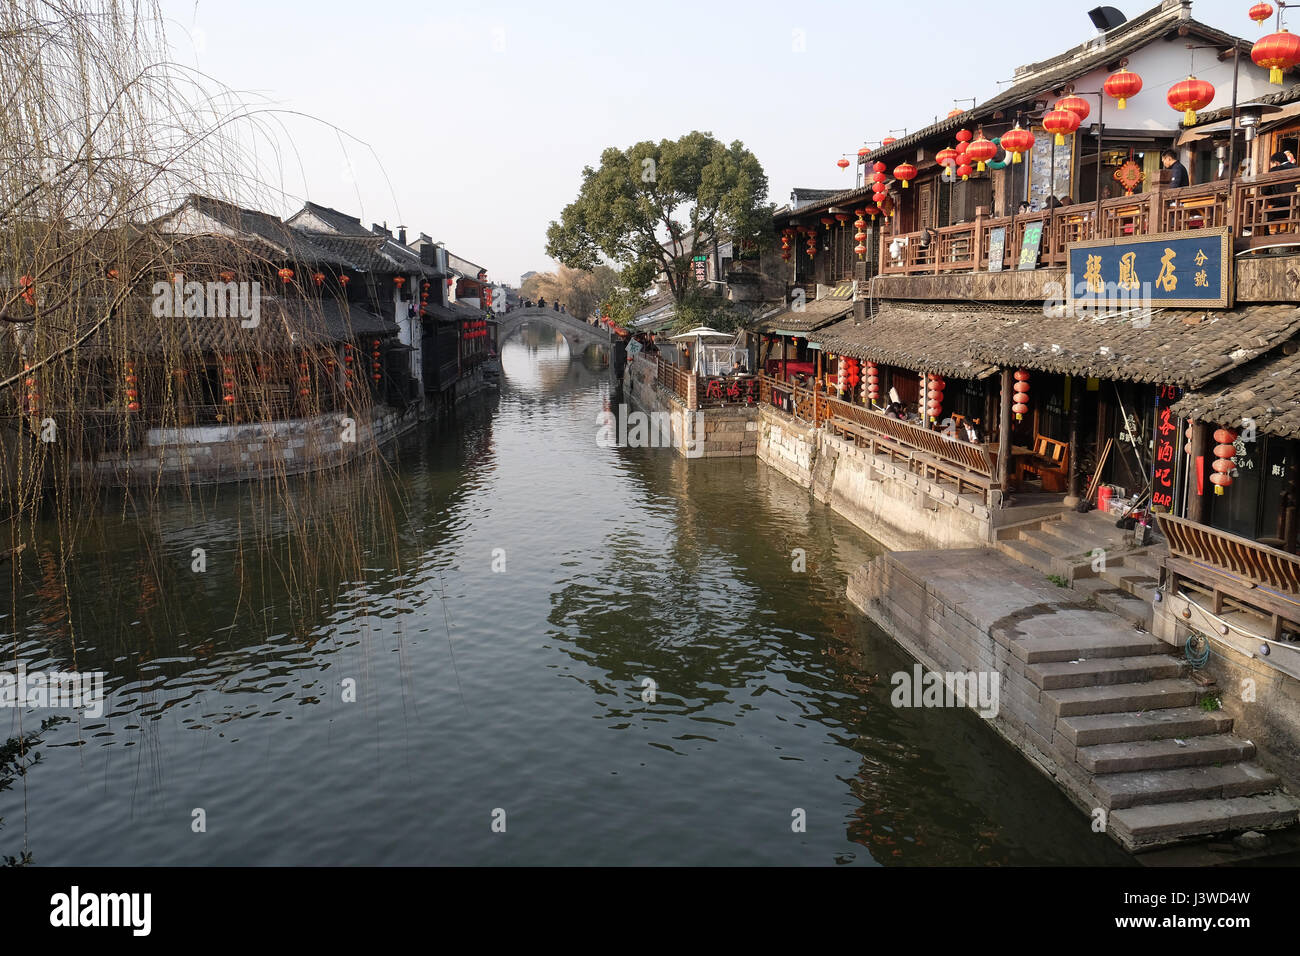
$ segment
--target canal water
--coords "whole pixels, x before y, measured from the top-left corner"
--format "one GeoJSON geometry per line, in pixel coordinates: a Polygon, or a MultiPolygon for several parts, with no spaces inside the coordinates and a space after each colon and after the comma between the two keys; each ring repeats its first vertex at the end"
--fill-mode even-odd
{"type": "MultiPolygon", "coordinates": [[[[4,618],[5,665],[107,671],[108,705],[99,719],[72,711],[34,746],[41,759],[0,795],[0,857],[29,849],[36,864],[605,864],[986,865],[1126,862],[1128,858],[972,712],[892,708],[889,677],[912,662],[844,601],[846,574],[880,550],[874,541],[754,459],[685,461],[669,450],[600,448],[598,420],[611,389],[600,355],[572,355],[554,331],[531,324],[504,344],[501,391],[404,440],[375,494],[400,503],[387,523],[369,526],[358,579],[312,584],[308,600],[250,582],[293,578],[291,506],[258,509],[255,496],[229,489],[204,499],[199,519],[190,500],[104,508],[66,594],[51,556],[38,545],[23,555],[16,614],[4,618]],[[205,568],[193,570],[194,547],[203,548],[205,568]]],[[[355,489],[339,497],[339,529],[361,510],[355,489]]],[[[18,733],[19,710],[0,711],[0,738],[18,733]]],[[[50,711],[21,712],[27,733],[50,711]]],[[[329,497],[328,478],[309,491],[329,497]]]]}

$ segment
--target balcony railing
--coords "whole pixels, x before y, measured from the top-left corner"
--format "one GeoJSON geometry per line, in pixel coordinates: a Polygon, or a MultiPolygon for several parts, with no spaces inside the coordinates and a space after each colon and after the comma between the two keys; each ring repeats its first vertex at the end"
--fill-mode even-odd
{"type": "Polygon", "coordinates": [[[1210,595],[1212,600],[1211,613],[1220,614],[1228,604],[1270,618],[1274,638],[1279,637],[1284,621],[1300,628],[1300,557],[1246,538],[1224,532],[1176,516],[1161,514],[1156,517],[1160,530],[1168,542],[1169,554],[1164,563],[1175,593],[1184,582],[1210,595]]]}
{"type": "Polygon", "coordinates": [[[696,379],[693,373],[659,356],[657,362],[656,379],[658,383],[682,400],[690,410],[694,410],[696,406],[696,379]]]}
{"type": "Polygon", "coordinates": [[[910,470],[955,484],[959,493],[972,489],[984,495],[996,487],[996,446],[972,443],[856,405],[828,396],[821,396],[821,403],[824,408],[827,427],[858,444],[867,446],[873,453],[908,461],[910,470]]]}
{"type": "Polygon", "coordinates": [[[1027,228],[1041,224],[1043,229],[1038,264],[1047,268],[1066,265],[1068,244],[1098,239],[1118,239],[1231,225],[1238,245],[1256,243],[1269,233],[1300,233],[1300,170],[1291,170],[1234,183],[1230,190],[1224,180],[1172,190],[1157,188],[1143,194],[1059,207],[1052,211],[1012,217],[977,217],[974,221],[930,231],[930,242],[922,244],[927,231],[882,236],[881,275],[899,275],[989,271],[992,231],[1005,229],[1001,269],[1016,269],[1027,228]],[[898,259],[888,254],[888,247],[901,239],[898,259]]]}

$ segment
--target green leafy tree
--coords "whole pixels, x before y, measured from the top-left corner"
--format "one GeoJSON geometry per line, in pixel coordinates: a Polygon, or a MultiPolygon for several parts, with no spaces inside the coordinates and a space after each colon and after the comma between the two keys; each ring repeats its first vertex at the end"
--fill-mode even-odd
{"type": "Polygon", "coordinates": [[[770,239],[773,207],[766,201],[768,180],[757,158],[738,141],[727,146],[708,133],[695,131],[675,141],[640,142],[623,151],[611,146],[602,152],[600,169],[585,168],[579,196],[548,229],[547,253],[567,266],[591,270],[604,260],[621,266],[621,285],[631,293],[643,292],[657,279],[662,279],[681,311],[701,290],[692,270],[692,254],[711,250],[723,239],[745,239],[764,244],[770,239]]]}

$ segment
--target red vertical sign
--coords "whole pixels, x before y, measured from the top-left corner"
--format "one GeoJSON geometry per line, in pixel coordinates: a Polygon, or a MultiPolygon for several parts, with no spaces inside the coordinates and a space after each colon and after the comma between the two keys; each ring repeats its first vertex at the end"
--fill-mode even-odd
{"type": "Polygon", "coordinates": [[[1174,500],[1176,456],[1176,444],[1178,428],[1177,420],[1170,407],[1179,398],[1179,390],[1171,385],[1161,388],[1157,403],[1157,420],[1154,447],[1152,506],[1172,510],[1174,500]]]}

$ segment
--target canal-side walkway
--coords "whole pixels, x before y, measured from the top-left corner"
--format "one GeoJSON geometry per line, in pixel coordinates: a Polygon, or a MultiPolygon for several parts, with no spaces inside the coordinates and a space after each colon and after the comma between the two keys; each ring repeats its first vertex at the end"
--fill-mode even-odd
{"type": "Polygon", "coordinates": [[[848,599],[931,671],[997,673],[1000,703],[989,724],[1060,785],[1087,816],[1079,825],[1106,831],[1130,851],[1150,849],[1197,837],[1294,825],[1300,804],[1282,789],[1278,778],[1254,762],[1254,744],[1233,734],[1231,718],[1199,706],[1206,691],[1187,676],[1185,663],[1155,637],[1112,612],[1090,604],[1087,594],[1054,584],[1041,573],[991,548],[887,553],[860,568],[849,578],[848,599]]]}

